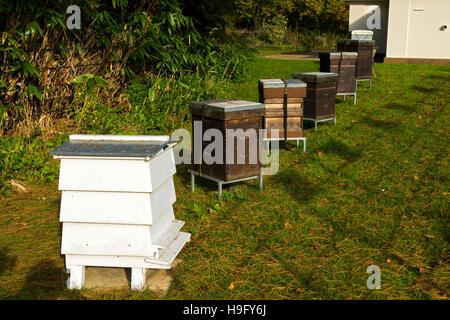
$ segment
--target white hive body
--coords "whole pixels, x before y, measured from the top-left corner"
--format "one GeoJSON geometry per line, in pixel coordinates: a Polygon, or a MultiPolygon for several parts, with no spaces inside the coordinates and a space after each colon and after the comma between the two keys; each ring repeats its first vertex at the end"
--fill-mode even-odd
{"type": "Polygon", "coordinates": [[[50,152],[56,158],[61,159],[59,188],[62,192],[60,215],[60,221],[63,225],[61,253],[66,257],[66,267],[70,273],[67,287],[79,289],[84,285],[84,267],[89,266],[116,267],[132,268],[131,289],[145,289],[145,269],[170,269],[173,261],[190,237],[189,233],[181,232],[184,222],[175,219],[172,206],[176,199],[173,177],[176,171],[173,150],[174,143],[166,136],[118,136],[72,135],[69,141],[50,152]]]}

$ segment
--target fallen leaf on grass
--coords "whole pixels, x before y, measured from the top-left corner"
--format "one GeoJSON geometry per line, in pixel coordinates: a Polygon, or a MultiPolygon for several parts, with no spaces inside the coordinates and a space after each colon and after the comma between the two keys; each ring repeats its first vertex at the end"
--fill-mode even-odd
{"type": "Polygon", "coordinates": [[[228,287],[229,290],[233,290],[234,288],[234,286],[233,281],[228,287]]]}
{"type": "Polygon", "coordinates": [[[16,181],[15,180],[11,180],[10,183],[13,187],[17,188],[20,192],[27,193],[31,192],[22,185],[16,181]]]}
{"type": "Polygon", "coordinates": [[[389,259],[386,260],[389,265],[392,261],[389,259]]]}

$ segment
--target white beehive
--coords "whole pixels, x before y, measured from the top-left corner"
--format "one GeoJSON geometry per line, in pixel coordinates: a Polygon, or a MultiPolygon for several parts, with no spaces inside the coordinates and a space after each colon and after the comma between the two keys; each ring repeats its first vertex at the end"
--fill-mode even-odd
{"type": "Polygon", "coordinates": [[[59,188],[62,192],[60,215],[60,221],[63,225],[61,254],[65,255],[67,269],[70,274],[68,288],[81,288],[84,283],[84,271],[86,266],[119,267],[132,268],[131,289],[145,289],[145,269],[170,269],[173,261],[190,237],[190,233],[180,232],[184,222],[175,219],[172,206],[176,199],[173,177],[176,171],[173,150],[175,143],[170,141],[168,136],[113,136],[91,135],[71,135],[69,141],[50,152],[56,159],[61,159],[59,188]]]}
{"type": "Polygon", "coordinates": [[[351,31],[351,39],[354,40],[372,40],[373,35],[373,31],[367,30],[355,30],[351,31]]]}

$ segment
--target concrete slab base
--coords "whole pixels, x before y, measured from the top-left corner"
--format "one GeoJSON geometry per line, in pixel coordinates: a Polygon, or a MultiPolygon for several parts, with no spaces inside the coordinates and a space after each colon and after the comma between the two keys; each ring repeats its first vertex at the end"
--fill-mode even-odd
{"type": "MultiPolygon", "coordinates": [[[[92,289],[93,288],[103,289],[118,288],[130,288],[131,273],[131,269],[127,268],[92,267],[86,267],[84,288],[92,289]]],[[[148,269],[146,273],[146,288],[153,292],[159,296],[166,294],[173,280],[173,276],[171,275],[170,270],[160,269],[148,269]]],[[[172,265],[172,269],[176,268],[181,263],[181,259],[175,259],[172,265]]]]}

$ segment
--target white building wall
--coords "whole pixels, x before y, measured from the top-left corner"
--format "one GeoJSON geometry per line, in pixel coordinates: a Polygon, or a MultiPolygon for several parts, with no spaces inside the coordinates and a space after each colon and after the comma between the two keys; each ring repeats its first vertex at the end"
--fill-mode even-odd
{"type": "MultiPolygon", "coordinates": [[[[450,0],[410,0],[409,4],[407,44],[406,49],[406,57],[413,58],[450,59],[450,29],[450,0]],[[444,25],[447,25],[447,29],[441,30],[444,25]]],[[[390,2],[396,3],[395,0],[390,2]]]]}
{"type": "Polygon", "coordinates": [[[381,29],[374,29],[374,39],[378,48],[377,52],[382,53],[386,53],[386,58],[435,59],[450,59],[450,0],[347,0],[350,5],[349,30],[356,30],[360,29],[367,30],[367,19],[371,15],[367,13],[372,6],[377,5],[380,7],[381,15],[381,29]],[[446,25],[448,29],[442,30],[443,25],[446,25]]]}
{"type": "Polygon", "coordinates": [[[377,53],[385,54],[386,52],[387,35],[388,17],[388,1],[384,0],[374,0],[372,1],[354,1],[350,2],[349,25],[349,31],[356,30],[370,30],[374,32],[373,38],[378,48],[377,53]],[[368,19],[372,16],[372,12],[377,6],[380,10],[379,23],[379,29],[376,27],[372,29],[373,26],[371,24],[367,24],[368,19]]]}

